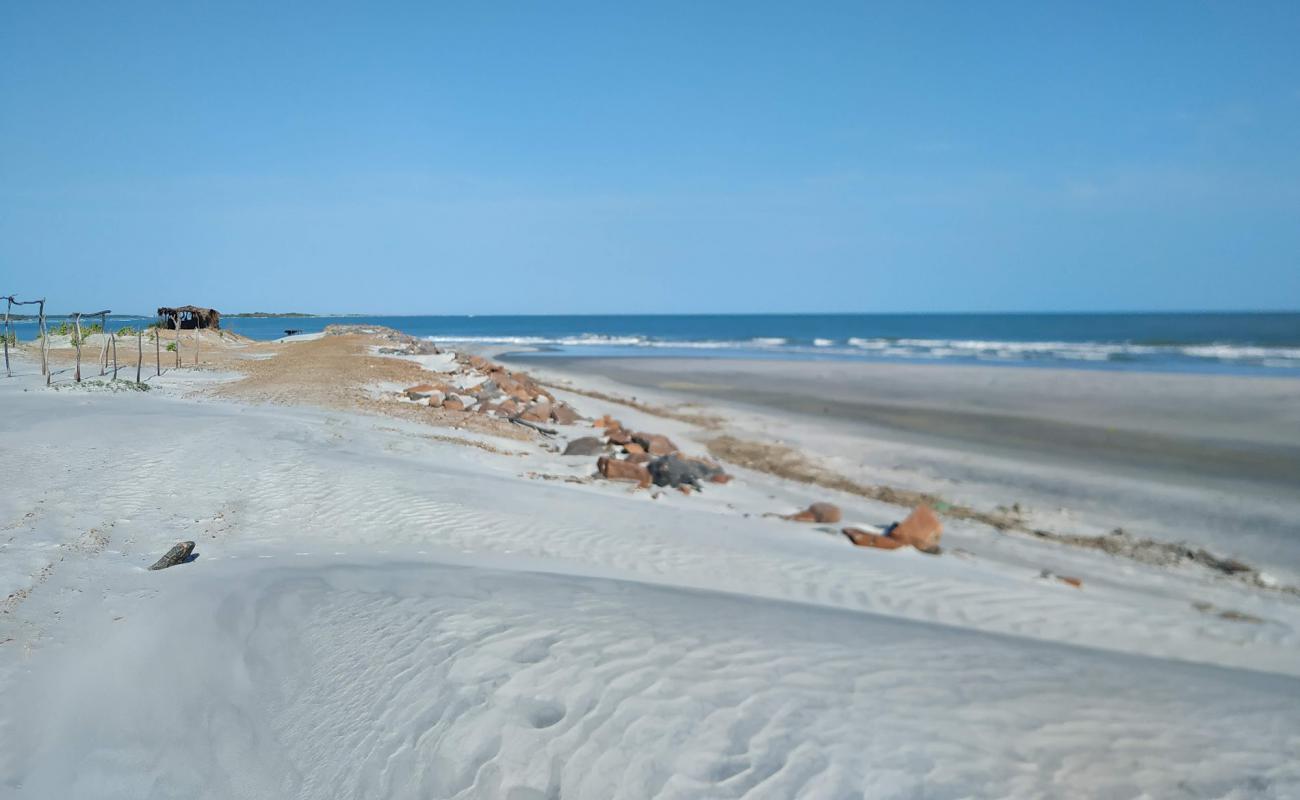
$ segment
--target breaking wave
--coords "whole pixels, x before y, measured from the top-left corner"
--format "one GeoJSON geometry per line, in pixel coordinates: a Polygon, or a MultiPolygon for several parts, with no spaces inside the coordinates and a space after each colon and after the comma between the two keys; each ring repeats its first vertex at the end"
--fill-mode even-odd
{"type": "Polygon", "coordinates": [[[1039,363],[1116,365],[1229,366],[1300,370],[1300,348],[1214,343],[1186,344],[1149,344],[1126,342],[1013,341],[1009,340],[852,337],[841,340],[826,338],[751,337],[742,339],[679,339],[638,335],[611,335],[585,333],[571,336],[459,336],[445,335],[425,337],[434,342],[506,345],[561,350],[574,355],[619,355],[667,350],[688,351],[700,354],[782,356],[871,360],[958,361],[981,363],[1039,363]]]}

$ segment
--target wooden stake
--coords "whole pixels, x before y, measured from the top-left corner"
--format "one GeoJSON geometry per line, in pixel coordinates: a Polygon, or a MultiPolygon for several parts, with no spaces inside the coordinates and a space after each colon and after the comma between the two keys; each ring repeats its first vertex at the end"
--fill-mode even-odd
{"type": "Polygon", "coordinates": [[[118,364],[116,348],[116,335],[112,334],[109,334],[112,348],[113,372],[113,376],[112,380],[117,380],[118,374],[118,364]]]}
{"type": "Polygon", "coordinates": [[[142,343],[143,327],[137,331],[137,367],[136,382],[138,385],[141,381],[142,349],[142,343]]]}
{"type": "Polygon", "coordinates": [[[81,341],[81,331],[80,322],[81,316],[79,313],[74,315],[76,352],[76,366],[74,379],[76,383],[81,383],[81,358],[82,354],[81,341]]]}
{"type": "Polygon", "coordinates": [[[180,337],[181,327],[180,315],[178,312],[175,318],[175,338],[176,368],[181,368],[181,335],[180,337]]]}
{"type": "Polygon", "coordinates": [[[197,366],[199,359],[199,345],[200,337],[199,322],[196,316],[195,318],[195,323],[194,336],[195,340],[194,351],[194,365],[197,366]]]}
{"type": "Polygon", "coordinates": [[[156,376],[161,376],[160,357],[161,348],[160,343],[161,320],[160,320],[158,325],[154,329],[154,333],[156,352],[156,376]]]}
{"type": "Polygon", "coordinates": [[[9,353],[10,308],[14,298],[11,296],[6,299],[6,307],[3,332],[4,344],[3,343],[5,366],[7,377],[11,377],[9,353]]]}
{"type": "Polygon", "coordinates": [[[48,386],[50,379],[50,374],[48,366],[48,332],[44,309],[45,302],[42,298],[39,302],[39,327],[41,338],[42,374],[46,376],[48,386]]]}
{"type": "MultiPolygon", "coordinates": [[[[100,374],[101,376],[105,374],[108,361],[108,354],[109,340],[105,339],[101,349],[99,361],[101,371],[100,374]]],[[[101,331],[106,334],[107,333],[106,324],[106,316],[101,313],[101,331]]]]}

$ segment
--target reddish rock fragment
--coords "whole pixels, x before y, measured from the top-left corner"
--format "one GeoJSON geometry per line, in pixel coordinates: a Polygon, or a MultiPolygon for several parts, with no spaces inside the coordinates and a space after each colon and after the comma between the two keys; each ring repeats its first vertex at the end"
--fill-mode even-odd
{"type": "Polygon", "coordinates": [[[815,502],[806,509],[784,517],[788,520],[800,522],[809,522],[831,524],[842,521],[842,513],[838,506],[824,502],[815,502]]]}
{"type": "Polygon", "coordinates": [[[651,476],[645,466],[636,463],[614,459],[607,456],[601,456],[597,462],[597,467],[602,477],[611,480],[620,480],[633,481],[644,487],[648,487],[651,483],[651,476]]]}
{"type": "Polygon", "coordinates": [[[855,546],[892,550],[907,546],[903,543],[890,537],[851,527],[842,528],[842,532],[855,546]]]}
{"type": "Polygon", "coordinates": [[[889,532],[890,537],[923,551],[932,551],[937,548],[942,534],[942,523],[928,506],[920,505],[910,515],[889,532]]]}
{"type": "Polygon", "coordinates": [[[631,435],[631,440],[640,445],[650,454],[658,456],[668,455],[677,452],[679,448],[667,437],[662,435],[639,432],[631,435]]]}

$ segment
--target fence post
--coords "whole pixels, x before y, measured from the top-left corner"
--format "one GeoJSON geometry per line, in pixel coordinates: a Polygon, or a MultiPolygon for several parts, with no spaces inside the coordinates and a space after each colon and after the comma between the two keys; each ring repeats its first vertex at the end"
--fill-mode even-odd
{"type": "Polygon", "coordinates": [[[136,382],[138,385],[141,381],[142,351],[142,342],[143,328],[137,330],[137,369],[136,382]]]}
{"type": "Polygon", "coordinates": [[[3,337],[4,341],[3,345],[4,353],[5,366],[7,377],[11,377],[9,350],[10,307],[13,301],[13,296],[6,297],[6,307],[4,319],[3,337]]]}
{"type": "Polygon", "coordinates": [[[81,341],[81,329],[80,325],[81,313],[74,314],[76,354],[76,365],[74,378],[77,383],[81,383],[81,358],[82,354],[81,341]]]}

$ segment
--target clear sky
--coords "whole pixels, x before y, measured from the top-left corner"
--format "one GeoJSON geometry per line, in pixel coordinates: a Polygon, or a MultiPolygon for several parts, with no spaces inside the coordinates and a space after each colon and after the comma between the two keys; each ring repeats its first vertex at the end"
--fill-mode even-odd
{"type": "Polygon", "coordinates": [[[149,311],[161,304],[197,303],[222,309],[415,313],[1300,309],[1300,2],[737,3],[394,3],[76,2],[6,0],[0,4],[0,294],[46,295],[55,310],[149,311]]]}

